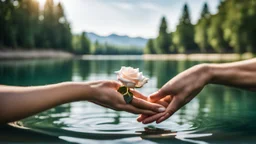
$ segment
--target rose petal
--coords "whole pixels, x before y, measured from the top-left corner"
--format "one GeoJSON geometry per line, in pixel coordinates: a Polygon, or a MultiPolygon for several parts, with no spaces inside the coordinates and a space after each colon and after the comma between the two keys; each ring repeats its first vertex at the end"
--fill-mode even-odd
{"type": "Polygon", "coordinates": [[[126,67],[122,66],[120,70],[115,72],[117,75],[118,80],[124,85],[128,87],[132,88],[136,86],[137,87],[142,87],[146,82],[147,84],[148,78],[145,77],[141,71],[140,73],[138,68],[135,68],[137,69],[130,67],[126,67]]]}
{"type": "Polygon", "coordinates": [[[148,78],[144,77],[144,79],[143,79],[136,84],[136,87],[141,87],[146,83],[148,82],[148,78]]]}
{"type": "Polygon", "coordinates": [[[133,88],[135,87],[136,83],[127,79],[120,77],[117,79],[124,85],[128,87],[133,88]]]}
{"type": "Polygon", "coordinates": [[[121,72],[121,74],[122,74],[124,78],[129,79],[137,80],[137,73],[133,73],[133,69],[131,67],[129,72],[126,67],[126,71],[124,68],[121,72]]]}

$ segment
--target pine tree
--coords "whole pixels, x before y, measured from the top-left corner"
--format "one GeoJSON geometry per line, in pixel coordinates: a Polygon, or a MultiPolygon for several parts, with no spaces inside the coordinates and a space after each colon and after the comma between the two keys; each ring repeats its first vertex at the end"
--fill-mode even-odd
{"type": "Polygon", "coordinates": [[[4,1],[0,1],[0,28],[1,26],[0,35],[0,49],[3,47],[4,43],[4,30],[5,26],[4,15],[4,8],[5,6],[4,1]]]}
{"type": "Polygon", "coordinates": [[[209,11],[208,5],[205,1],[201,14],[201,18],[205,18],[205,19],[210,17],[210,15],[211,15],[209,11]]]}
{"type": "Polygon", "coordinates": [[[206,53],[204,52],[209,52],[210,50],[210,46],[208,42],[208,37],[207,33],[210,23],[210,16],[211,16],[209,11],[207,3],[204,4],[201,14],[201,17],[195,27],[195,41],[199,47],[201,52],[206,53]]]}
{"type": "Polygon", "coordinates": [[[214,51],[219,53],[226,52],[227,52],[228,44],[226,40],[224,39],[223,22],[225,21],[226,17],[225,2],[227,1],[222,1],[219,7],[219,10],[217,14],[211,16],[210,21],[210,26],[209,26],[207,34],[208,40],[209,43],[214,50],[214,51]]]}
{"type": "Polygon", "coordinates": [[[156,42],[157,46],[155,50],[157,52],[155,53],[161,54],[165,54],[169,53],[169,48],[171,44],[171,40],[170,36],[167,31],[168,27],[167,25],[166,18],[164,17],[162,17],[160,26],[159,30],[159,34],[156,40],[156,42]]]}
{"type": "Polygon", "coordinates": [[[58,3],[57,7],[56,8],[56,20],[58,20],[58,22],[56,28],[57,33],[58,31],[58,36],[56,42],[57,40],[57,48],[67,50],[71,50],[72,48],[72,36],[70,28],[68,21],[67,21],[65,16],[63,7],[62,7],[61,3],[58,3]]]}
{"type": "Polygon", "coordinates": [[[97,54],[98,52],[98,50],[100,45],[98,41],[99,40],[96,40],[93,45],[91,49],[91,54],[97,54]]]}
{"type": "Polygon", "coordinates": [[[85,32],[82,32],[80,40],[81,44],[81,50],[82,54],[89,54],[90,52],[90,42],[87,37],[85,32]]]}
{"type": "Polygon", "coordinates": [[[16,8],[13,3],[18,1],[16,0],[5,0],[0,2],[0,28],[1,26],[0,35],[0,46],[16,47],[17,45],[16,36],[17,30],[15,26],[15,21],[13,16],[16,10],[16,8]]]}
{"type": "Polygon", "coordinates": [[[224,13],[225,11],[226,16],[224,21],[222,27],[224,34],[224,38],[225,40],[233,50],[234,51],[238,53],[251,52],[256,52],[255,38],[256,34],[255,35],[256,29],[256,20],[255,22],[256,14],[256,5],[255,1],[245,1],[232,0],[223,2],[219,10],[219,13],[224,13]]]}
{"type": "Polygon", "coordinates": [[[58,21],[56,19],[54,11],[55,9],[53,0],[46,0],[44,7],[44,9],[43,14],[44,18],[42,26],[41,33],[43,36],[43,43],[44,41],[43,47],[48,48],[56,48],[57,46],[57,41],[58,35],[56,33],[56,24],[58,21]]]}
{"type": "Polygon", "coordinates": [[[178,52],[180,53],[184,53],[197,52],[197,47],[194,41],[194,28],[192,24],[191,25],[189,10],[187,4],[185,4],[183,10],[182,17],[181,15],[180,21],[177,27],[176,31],[173,36],[173,42],[174,42],[178,52]]]}
{"type": "Polygon", "coordinates": [[[190,25],[191,23],[190,16],[187,4],[185,4],[183,10],[182,17],[180,19],[180,23],[190,25]]]}
{"type": "Polygon", "coordinates": [[[36,1],[28,0],[24,0],[20,2],[20,4],[15,13],[13,16],[15,20],[15,23],[18,23],[17,28],[17,43],[20,47],[27,48],[34,48],[35,46],[35,37],[38,27],[39,8],[39,3],[36,1]]]}
{"type": "Polygon", "coordinates": [[[154,42],[153,39],[149,39],[144,50],[144,53],[147,54],[155,54],[154,42]]]}

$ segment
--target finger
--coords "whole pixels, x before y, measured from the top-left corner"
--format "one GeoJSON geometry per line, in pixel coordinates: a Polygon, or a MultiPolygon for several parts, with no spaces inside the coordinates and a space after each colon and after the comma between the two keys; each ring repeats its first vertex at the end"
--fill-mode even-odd
{"type": "Polygon", "coordinates": [[[165,120],[167,119],[175,113],[182,105],[180,100],[175,97],[171,102],[167,108],[165,114],[166,115],[164,115],[156,121],[156,123],[160,123],[165,120]]]}
{"type": "Polygon", "coordinates": [[[164,96],[163,100],[168,103],[170,103],[173,97],[174,96],[169,95],[165,97],[164,96]]]}
{"type": "Polygon", "coordinates": [[[164,112],[166,108],[161,105],[153,103],[151,103],[147,101],[134,97],[131,103],[132,105],[138,108],[149,110],[156,112],[164,112]]]}
{"type": "Polygon", "coordinates": [[[145,124],[151,123],[162,117],[164,115],[165,115],[164,111],[163,113],[159,113],[149,117],[143,120],[142,123],[145,124]]]}
{"type": "MultiPolygon", "coordinates": [[[[164,99],[160,99],[162,100],[155,102],[165,107],[169,107],[168,106],[169,103],[165,102],[164,99]]],[[[141,122],[145,119],[149,117],[148,115],[140,115],[137,119],[138,122],[141,122]]]]}
{"type": "Polygon", "coordinates": [[[155,102],[165,97],[167,95],[162,91],[160,90],[150,95],[148,99],[150,102],[155,102]]]}
{"type": "Polygon", "coordinates": [[[123,108],[122,109],[128,112],[135,114],[139,114],[152,115],[156,114],[156,112],[150,110],[146,110],[134,107],[135,106],[129,105],[125,105],[121,107],[123,108]]]}
{"type": "Polygon", "coordinates": [[[140,115],[139,116],[137,119],[138,122],[141,122],[148,117],[150,116],[142,114],[140,115]]]}
{"type": "Polygon", "coordinates": [[[156,102],[155,103],[159,104],[165,107],[165,108],[169,106],[167,105],[170,103],[168,103],[162,99],[156,102]]]}
{"type": "Polygon", "coordinates": [[[142,94],[139,92],[133,89],[130,89],[130,90],[133,94],[135,97],[145,100],[147,100],[147,97],[142,94]]]}

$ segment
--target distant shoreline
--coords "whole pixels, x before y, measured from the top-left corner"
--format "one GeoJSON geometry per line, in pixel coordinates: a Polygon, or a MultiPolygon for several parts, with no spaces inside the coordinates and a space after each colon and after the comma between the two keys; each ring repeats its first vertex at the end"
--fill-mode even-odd
{"type": "Polygon", "coordinates": [[[250,53],[246,53],[244,54],[153,54],[135,55],[83,55],[82,58],[84,60],[175,60],[181,60],[200,61],[231,61],[240,60],[249,59],[254,57],[254,55],[250,53]]]}
{"type": "Polygon", "coordinates": [[[143,59],[148,60],[181,60],[198,61],[229,61],[242,60],[249,59],[254,57],[256,56],[251,53],[237,54],[204,54],[201,53],[197,54],[170,54],[164,55],[166,54],[160,55],[151,55],[149,54],[143,55],[143,59]]]}
{"type": "Polygon", "coordinates": [[[9,51],[11,50],[1,51],[0,49],[0,60],[4,60],[23,59],[30,59],[51,58],[80,58],[84,60],[180,60],[201,61],[231,61],[247,59],[253,58],[256,55],[250,54],[252,53],[238,54],[155,54],[133,55],[90,55],[76,56],[71,53],[66,52],[62,51],[50,50],[19,50],[9,51]]]}
{"type": "Polygon", "coordinates": [[[32,59],[49,58],[72,58],[74,55],[70,53],[62,51],[50,50],[15,50],[11,51],[9,50],[1,51],[0,49],[0,60],[4,60],[21,59],[32,59]]]}

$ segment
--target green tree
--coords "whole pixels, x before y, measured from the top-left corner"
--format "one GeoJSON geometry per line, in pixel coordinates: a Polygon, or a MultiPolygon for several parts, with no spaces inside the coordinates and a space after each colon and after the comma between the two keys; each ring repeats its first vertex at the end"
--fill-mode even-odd
{"type": "Polygon", "coordinates": [[[67,50],[71,50],[72,48],[72,35],[70,27],[68,22],[65,16],[63,8],[61,4],[62,3],[58,3],[58,5],[56,7],[56,20],[58,20],[56,28],[56,30],[59,36],[58,35],[56,42],[57,40],[57,48],[67,50]]]}
{"type": "Polygon", "coordinates": [[[0,35],[0,47],[14,48],[17,47],[24,49],[25,48],[51,48],[65,50],[71,50],[72,46],[72,35],[69,23],[65,17],[64,11],[60,3],[55,6],[53,0],[46,0],[46,2],[43,10],[40,12],[39,6],[39,2],[35,0],[2,0],[0,3],[0,28],[1,26],[0,35]]]}
{"type": "Polygon", "coordinates": [[[255,22],[256,14],[256,5],[255,1],[247,1],[229,0],[231,1],[226,1],[222,3],[222,7],[224,7],[222,10],[226,12],[226,17],[223,25],[224,37],[224,38],[233,49],[235,52],[239,53],[243,53],[248,51],[251,52],[256,52],[255,49],[255,37],[256,25],[255,27],[256,21],[255,22]]]}
{"type": "Polygon", "coordinates": [[[90,42],[88,38],[87,37],[85,32],[84,31],[81,35],[80,41],[81,43],[81,49],[83,54],[89,54],[90,52],[90,42]]]}
{"type": "Polygon", "coordinates": [[[44,19],[42,25],[41,33],[43,38],[42,41],[45,42],[41,45],[45,48],[55,48],[57,47],[57,43],[58,35],[56,33],[56,24],[58,20],[56,20],[55,14],[54,12],[55,8],[53,0],[46,0],[44,7],[43,15],[44,19]]]}
{"type": "Polygon", "coordinates": [[[18,7],[13,16],[15,20],[15,23],[19,24],[17,26],[16,24],[17,30],[17,42],[20,47],[27,48],[34,48],[35,46],[35,35],[37,31],[38,26],[39,8],[39,4],[37,1],[29,0],[25,0],[21,1],[18,7]]]}
{"type": "Polygon", "coordinates": [[[194,28],[192,24],[191,23],[189,11],[187,4],[185,4],[183,10],[182,17],[181,15],[180,21],[176,29],[176,31],[173,36],[173,41],[177,49],[177,52],[182,53],[198,52],[197,46],[196,45],[194,41],[194,28]]]}
{"type": "Polygon", "coordinates": [[[16,36],[17,30],[15,26],[15,21],[13,16],[15,11],[16,11],[16,7],[14,5],[15,2],[17,5],[18,1],[16,0],[3,0],[5,1],[0,1],[0,28],[1,26],[0,35],[0,45],[1,47],[5,46],[12,47],[16,47],[17,45],[16,36]]]}
{"type": "Polygon", "coordinates": [[[80,35],[73,35],[72,45],[73,51],[72,49],[73,53],[78,54],[89,54],[90,52],[90,42],[88,38],[87,37],[85,32],[81,32],[83,33],[80,35]]]}
{"type": "Polygon", "coordinates": [[[169,53],[169,48],[171,44],[171,40],[170,36],[167,31],[168,27],[167,25],[166,18],[164,17],[162,17],[160,26],[159,30],[159,34],[156,40],[156,43],[157,47],[155,49],[156,53],[159,54],[165,54],[169,53]]]}
{"type": "Polygon", "coordinates": [[[92,46],[91,52],[92,54],[96,54],[98,49],[100,45],[97,39],[92,46]]]}
{"type": "Polygon", "coordinates": [[[209,43],[214,50],[214,51],[219,53],[226,52],[227,44],[224,39],[223,35],[223,31],[221,27],[222,22],[221,18],[217,15],[213,15],[211,18],[211,22],[210,26],[208,30],[208,39],[209,43]]]}
{"type": "Polygon", "coordinates": [[[201,17],[198,22],[195,26],[195,41],[199,47],[201,52],[206,53],[204,52],[209,52],[210,50],[210,44],[208,42],[208,37],[207,33],[210,23],[210,16],[211,16],[209,11],[207,3],[205,3],[202,10],[201,15],[201,17]]]}
{"type": "Polygon", "coordinates": [[[227,50],[229,46],[228,45],[224,38],[224,32],[222,27],[224,22],[226,18],[226,13],[224,5],[225,1],[223,3],[222,1],[218,9],[219,10],[217,14],[211,16],[210,21],[210,25],[208,29],[207,36],[208,34],[208,41],[211,46],[214,50],[214,51],[220,53],[229,51],[227,50]]]}
{"type": "Polygon", "coordinates": [[[149,39],[147,43],[145,48],[144,49],[144,53],[147,54],[155,54],[154,42],[153,39],[149,39]]]}

